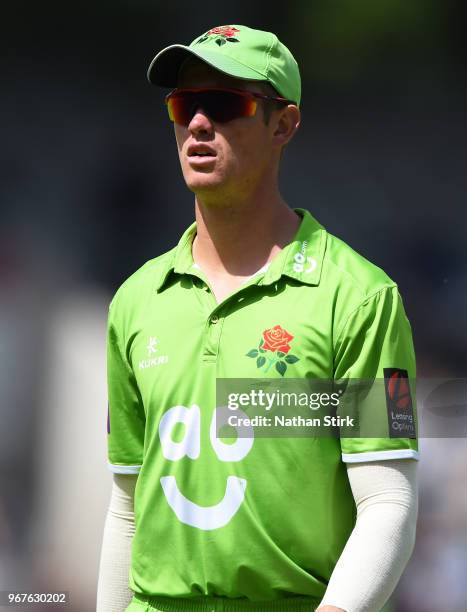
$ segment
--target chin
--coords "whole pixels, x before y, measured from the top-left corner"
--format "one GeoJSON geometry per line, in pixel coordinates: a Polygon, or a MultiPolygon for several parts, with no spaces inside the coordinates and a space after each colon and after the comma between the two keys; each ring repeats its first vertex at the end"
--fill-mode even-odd
{"type": "Polygon", "coordinates": [[[221,188],[226,182],[220,177],[211,172],[198,172],[194,173],[191,171],[184,176],[187,187],[192,191],[196,193],[206,191],[212,191],[221,188]]]}

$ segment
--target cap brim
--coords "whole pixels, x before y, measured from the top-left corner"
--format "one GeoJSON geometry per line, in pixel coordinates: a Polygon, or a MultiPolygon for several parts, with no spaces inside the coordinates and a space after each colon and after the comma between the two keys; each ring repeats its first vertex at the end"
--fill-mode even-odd
{"type": "Polygon", "coordinates": [[[226,74],[241,79],[265,81],[266,77],[260,73],[221,53],[217,53],[211,50],[195,50],[190,47],[179,44],[174,44],[162,50],[155,56],[150,65],[147,72],[147,78],[152,84],[165,87],[175,88],[177,85],[178,72],[183,61],[188,57],[193,56],[198,58],[214,68],[226,74]]]}

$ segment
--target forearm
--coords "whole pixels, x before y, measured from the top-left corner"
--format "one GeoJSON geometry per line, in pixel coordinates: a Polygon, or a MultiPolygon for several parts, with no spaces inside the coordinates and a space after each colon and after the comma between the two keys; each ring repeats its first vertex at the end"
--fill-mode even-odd
{"type": "Polygon", "coordinates": [[[379,612],[394,590],[411,555],[414,546],[418,505],[416,479],[417,462],[412,460],[393,460],[348,465],[349,479],[357,506],[357,518],[355,526],[333,571],[327,590],[318,610],[322,612],[339,609],[349,612],[379,612]],[[327,609],[325,605],[336,606],[327,609]]]}
{"type": "Polygon", "coordinates": [[[129,589],[128,584],[131,553],[131,544],[135,529],[134,518],[134,490],[138,476],[114,474],[114,479],[109,507],[105,522],[101,554],[97,595],[97,612],[123,612],[129,604],[133,594],[129,589]]]}

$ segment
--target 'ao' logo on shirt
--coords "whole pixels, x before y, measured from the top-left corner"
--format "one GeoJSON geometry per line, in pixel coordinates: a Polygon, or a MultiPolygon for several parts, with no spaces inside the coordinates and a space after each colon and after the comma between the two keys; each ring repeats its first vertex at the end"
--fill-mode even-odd
{"type": "MultiPolygon", "coordinates": [[[[224,497],[216,504],[208,506],[200,505],[185,496],[178,484],[175,475],[170,474],[159,478],[167,502],[180,522],[202,530],[211,530],[220,528],[229,523],[238,511],[244,501],[247,479],[232,475],[227,476],[224,497]]],[[[202,411],[198,405],[194,404],[189,408],[182,405],[173,406],[165,412],[160,421],[159,432],[162,453],[167,460],[175,462],[187,457],[193,460],[198,459],[201,449],[201,425],[202,411]],[[183,423],[185,432],[182,441],[174,441],[171,434],[178,423],[183,423]]],[[[223,462],[240,462],[250,451],[254,442],[254,432],[252,426],[244,427],[249,437],[239,437],[232,443],[224,443],[218,436],[220,425],[225,422],[229,411],[227,407],[216,407],[212,416],[209,435],[212,446],[218,459],[223,462]]],[[[242,416],[247,417],[240,409],[242,416]]]]}
{"type": "Polygon", "coordinates": [[[294,260],[293,267],[294,272],[308,274],[314,271],[317,266],[317,262],[316,259],[310,256],[305,256],[305,254],[308,242],[303,240],[300,251],[295,254],[293,260],[294,260]]]}

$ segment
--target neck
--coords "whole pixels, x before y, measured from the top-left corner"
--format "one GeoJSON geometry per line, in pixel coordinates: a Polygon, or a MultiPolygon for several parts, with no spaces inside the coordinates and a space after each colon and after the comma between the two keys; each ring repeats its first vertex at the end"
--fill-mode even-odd
{"type": "Polygon", "coordinates": [[[241,199],[227,198],[218,201],[216,205],[211,202],[208,206],[198,194],[195,199],[195,210],[197,226],[197,234],[193,244],[193,259],[206,273],[216,276],[228,275],[237,277],[250,276],[272,259],[285,246],[290,242],[300,226],[300,218],[283,200],[277,188],[267,191],[261,190],[261,193],[253,193],[250,197],[241,199]]]}

